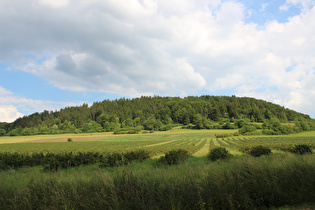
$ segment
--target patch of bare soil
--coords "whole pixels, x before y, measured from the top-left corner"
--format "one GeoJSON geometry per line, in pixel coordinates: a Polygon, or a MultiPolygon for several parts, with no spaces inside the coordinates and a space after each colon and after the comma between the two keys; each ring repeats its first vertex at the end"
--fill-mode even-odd
{"type": "MultiPolygon", "coordinates": [[[[82,137],[72,138],[73,141],[80,141],[91,140],[102,139],[106,139],[118,137],[119,136],[99,136],[95,137],[82,137]]],[[[26,142],[28,143],[37,143],[54,142],[67,142],[67,139],[69,138],[57,138],[53,139],[42,139],[30,141],[26,142]]]]}
{"type": "Polygon", "coordinates": [[[175,134],[167,136],[169,138],[174,138],[180,136],[187,136],[190,134],[175,134]]]}
{"type": "Polygon", "coordinates": [[[169,135],[168,138],[174,138],[182,135],[169,135]]]}

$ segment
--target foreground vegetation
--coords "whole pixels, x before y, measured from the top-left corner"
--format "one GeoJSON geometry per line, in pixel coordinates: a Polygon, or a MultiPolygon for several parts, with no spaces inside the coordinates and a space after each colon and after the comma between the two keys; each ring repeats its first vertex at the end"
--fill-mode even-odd
{"type": "Polygon", "coordinates": [[[314,175],[315,171],[315,160],[314,155],[300,155],[286,154],[282,155],[263,156],[258,158],[251,157],[233,158],[227,161],[211,162],[204,158],[190,158],[187,162],[175,166],[161,165],[152,160],[120,167],[108,169],[104,169],[94,166],[75,168],[53,173],[44,173],[38,168],[28,168],[15,171],[5,171],[1,173],[0,188],[0,209],[7,209],[133,209],[251,209],[301,205],[301,204],[314,205],[315,187],[314,175]]]}
{"type": "MultiPolygon", "coordinates": [[[[68,143],[66,135],[59,135],[64,142],[56,142],[36,143],[42,140],[39,136],[27,137],[10,137],[18,143],[1,143],[0,145],[0,209],[255,209],[276,208],[288,206],[293,207],[298,205],[315,206],[314,200],[315,194],[315,157],[314,153],[315,145],[315,132],[309,132],[298,134],[282,136],[233,136],[231,131],[213,130],[189,130],[181,129],[164,132],[160,132],[132,135],[121,135],[114,138],[109,138],[112,134],[86,134],[68,135],[73,141],[68,143]],[[293,148],[301,144],[306,146],[299,147],[298,153],[293,148]],[[31,141],[33,137],[34,143],[19,143],[23,141],[31,141]],[[304,155],[300,155],[303,149],[308,152],[304,155]],[[100,138],[87,140],[91,136],[100,138]]],[[[45,136],[47,141],[56,139],[56,136],[45,136]]]]}

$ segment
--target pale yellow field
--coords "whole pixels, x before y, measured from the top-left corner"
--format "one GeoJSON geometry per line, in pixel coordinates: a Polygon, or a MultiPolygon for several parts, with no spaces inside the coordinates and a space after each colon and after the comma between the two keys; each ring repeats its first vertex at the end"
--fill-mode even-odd
{"type": "Polygon", "coordinates": [[[33,141],[38,140],[64,138],[70,138],[95,137],[104,137],[111,136],[115,135],[111,132],[103,132],[101,133],[90,133],[72,134],[64,134],[46,135],[42,135],[24,136],[6,136],[0,137],[0,144],[15,143],[19,143],[33,141]]]}
{"type": "MultiPolygon", "coordinates": [[[[99,137],[100,138],[125,136],[129,134],[117,135],[113,134],[113,132],[102,132],[100,133],[91,133],[69,134],[64,134],[44,135],[22,136],[4,136],[0,137],[0,144],[16,143],[20,143],[34,141],[42,140],[57,139],[62,139],[66,140],[68,138],[73,138],[71,139],[80,138],[95,138],[99,137]]],[[[156,136],[163,135],[173,135],[194,134],[209,134],[210,136],[214,136],[214,134],[233,133],[238,131],[236,130],[200,130],[180,129],[176,129],[176,128],[169,131],[157,131],[153,133],[143,134],[132,134],[133,136],[135,135],[139,135],[143,136],[150,135],[156,136]]]]}

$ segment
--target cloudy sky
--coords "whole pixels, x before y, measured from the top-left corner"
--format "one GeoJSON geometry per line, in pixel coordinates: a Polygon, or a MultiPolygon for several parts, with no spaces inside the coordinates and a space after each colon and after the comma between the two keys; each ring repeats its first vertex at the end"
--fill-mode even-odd
{"type": "Polygon", "coordinates": [[[106,99],[132,98],[144,95],[177,96],[200,95],[232,95],[253,97],[266,100],[315,117],[315,0],[174,0],[53,0],[0,0],[0,121],[10,122],[19,117],[46,110],[55,110],[67,106],[78,105],[106,99]]]}

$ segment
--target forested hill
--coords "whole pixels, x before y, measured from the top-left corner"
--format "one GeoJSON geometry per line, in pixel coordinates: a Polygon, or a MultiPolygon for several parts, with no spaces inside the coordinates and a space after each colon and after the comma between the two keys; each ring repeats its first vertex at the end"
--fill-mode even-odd
{"type": "Polygon", "coordinates": [[[180,124],[184,125],[202,123],[199,128],[205,127],[207,128],[215,122],[233,122],[239,119],[247,119],[251,122],[263,122],[276,117],[280,122],[305,121],[313,121],[309,116],[266,101],[246,97],[210,96],[205,96],[195,97],[191,96],[183,98],[175,97],[158,97],[160,96],[148,97],[144,96],[140,98],[128,99],[123,98],[118,100],[105,100],[101,102],[96,102],[90,107],[86,104],[74,107],[67,107],[58,111],[53,112],[45,111],[41,113],[37,113],[17,119],[14,123],[2,123],[0,129],[5,130],[6,134],[10,133],[14,136],[14,130],[18,133],[23,131],[33,133],[53,133],[54,130],[60,132],[112,131],[119,128],[143,126],[142,128],[149,130],[159,130],[160,126],[175,124],[180,124]]]}

